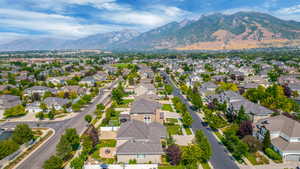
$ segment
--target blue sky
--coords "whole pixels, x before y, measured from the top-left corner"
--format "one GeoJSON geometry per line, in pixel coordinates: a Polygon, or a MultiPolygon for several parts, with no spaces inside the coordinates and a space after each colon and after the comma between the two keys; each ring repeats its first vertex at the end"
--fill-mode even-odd
{"type": "Polygon", "coordinates": [[[174,21],[179,21],[185,19],[197,19],[202,15],[206,15],[217,12],[221,12],[227,14],[231,14],[240,11],[256,11],[268,13],[283,19],[288,19],[300,21],[300,0],[0,0],[0,43],[8,42],[15,39],[24,38],[35,38],[46,37],[55,38],[74,39],[98,33],[102,33],[127,29],[133,29],[142,32],[165,24],[174,21]]]}

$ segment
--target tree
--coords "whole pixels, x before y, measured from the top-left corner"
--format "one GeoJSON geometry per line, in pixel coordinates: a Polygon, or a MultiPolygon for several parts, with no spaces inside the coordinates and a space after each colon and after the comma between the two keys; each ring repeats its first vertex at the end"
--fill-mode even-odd
{"type": "Polygon", "coordinates": [[[262,149],[262,145],[260,141],[256,138],[254,136],[248,135],[246,136],[241,140],[248,145],[249,149],[250,152],[253,153],[257,152],[257,151],[262,149]]]}
{"type": "Polygon", "coordinates": [[[83,145],[83,152],[89,154],[93,149],[93,142],[91,137],[87,136],[83,136],[82,147],[83,145]]]}
{"type": "Polygon", "coordinates": [[[12,135],[12,140],[21,145],[22,144],[27,142],[33,139],[33,133],[32,131],[27,124],[18,124],[15,129],[12,135]]]}
{"type": "Polygon", "coordinates": [[[55,155],[51,156],[48,160],[45,161],[43,165],[43,169],[62,169],[63,161],[62,159],[57,156],[53,156],[55,155]]]}
{"type": "Polygon", "coordinates": [[[193,119],[191,115],[187,112],[185,112],[183,116],[182,120],[184,127],[188,127],[192,125],[193,121],[193,119]]]}
{"type": "Polygon", "coordinates": [[[59,142],[56,147],[56,149],[57,153],[56,153],[59,158],[60,156],[60,158],[65,160],[66,159],[69,157],[72,151],[72,146],[68,139],[65,135],[62,135],[59,142]]]}
{"type": "Polygon", "coordinates": [[[122,104],[123,100],[122,96],[123,98],[122,92],[118,89],[113,89],[112,92],[112,100],[113,100],[118,104],[122,104]]]}
{"type": "Polygon", "coordinates": [[[172,94],[173,90],[173,87],[170,85],[165,85],[165,90],[168,95],[172,94]]]}
{"type": "Polygon", "coordinates": [[[75,150],[79,147],[80,143],[80,137],[77,133],[76,129],[74,128],[68,128],[67,130],[66,128],[65,134],[64,134],[66,138],[69,142],[71,145],[73,150],[75,150]]]}
{"type": "Polygon", "coordinates": [[[210,143],[207,138],[204,134],[203,131],[199,130],[197,130],[196,133],[195,137],[197,145],[200,147],[203,153],[201,158],[202,160],[202,162],[207,162],[210,158],[212,154],[212,149],[210,143]]]}
{"type": "Polygon", "coordinates": [[[80,158],[80,156],[75,158],[71,161],[70,167],[73,169],[82,169],[84,164],[84,159],[80,158]]]}
{"type": "Polygon", "coordinates": [[[55,110],[53,111],[54,110],[49,111],[48,116],[48,117],[50,120],[54,119],[55,115],[55,110]]]}
{"type": "Polygon", "coordinates": [[[183,148],[182,155],[182,159],[183,165],[187,166],[192,165],[192,166],[197,165],[198,161],[199,163],[202,156],[203,152],[200,148],[199,146],[190,144],[189,145],[183,148]]]}
{"type": "Polygon", "coordinates": [[[252,123],[250,120],[245,120],[247,121],[243,121],[240,125],[239,128],[238,133],[237,133],[240,138],[242,138],[247,135],[252,135],[253,130],[252,123]]]}
{"type": "Polygon", "coordinates": [[[39,120],[43,120],[44,118],[45,117],[43,112],[38,112],[36,115],[36,116],[39,120]]]}
{"type": "Polygon", "coordinates": [[[237,116],[235,121],[237,121],[235,122],[239,124],[242,123],[244,121],[248,120],[249,118],[249,117],[245,112],[245,110],[243,106],[241,106],[239,111],[238,112],[237,116]]]}
{"type": "Polygon", "coordinates": [[[271,147],[271,142],[270,133],[271,132],[267,131],[264,136],[264,138],[262,143],[263,145],[263,149],[266,149],[271,147]]]}
{"type": "Polygon", "coordinates": [[[179,147],[176,145],[174,144],[170,146],[166,149],[166,153],[168,160],[169,160],[171,165],[178,165],[180,163],[181,159],[181,151],[179,147]]]}
{"type": "Polygon", "coordinates": [[[90,124],[88,128],[84,134],[88,136],[92,139],[93,145],[94,148],[99,142],[99,137],[97,129],[93,126],[95,125],[90,124]]]}
{"type": "Polygon", "coordinates": [[[87,123],[90,123],[92,120],[92,116],[90,115],[85,115],[85,117],[84,118],[87,123]]]}

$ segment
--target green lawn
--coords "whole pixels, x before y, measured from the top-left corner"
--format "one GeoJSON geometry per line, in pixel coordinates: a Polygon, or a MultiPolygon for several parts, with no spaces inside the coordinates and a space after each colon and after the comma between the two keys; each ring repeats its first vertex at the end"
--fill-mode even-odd
{"type": "Polygon", "coordinates": [[[223,137],[221,133],[217,131],[218,132],[214,132],[219,139],[222,140],[223,137]]]}
{"type": "Polygon", "coordinates": [[[205,169],[211,169],[210,165],[207,163],[201,163],[202,168],[205,169]]]}
{"type": "Polygon", "coordinates": [[[106,140],[100,140],[99,147],[116,147],[116,145],[117,141],[113,139],[108,139],[106,140]]]}
{"type": "Polygon", "coordinates": [[[158,169],[186,169],[182,166],[159,166],[158,169]]]}
{"type": "Polygon", "coordinates": [[[117,64],[113,64],[114,67],[121,68],[128,68],[129,65],[133,65],[134,64],[126,63],[119,63],[117,64]]]}
{"type": "Polygon", "coordinates": [[[187,135],[192,135],[192,133],[191,128],[184,128],[186,132],[187,135]]]}
{"type": "Polygon", "coordinates": [[[265,157],[257,152],[258,153],[248,153],[246,156],[246,158],[250,161],[252,165],[258,165],[269,164],[269,160],[265,157]]]}
{"type": "Polygon", "coordinates": [[[162,109],[162,110],[167,111],[173,112],[173,109],[171,105],[169,104],[163,104],[162,109]]]}
{"type": "Polygon", "coordinates": [[[179,121],[177,119],[173,118],[167,118],[166,121],[167,119],[167,123],[175,124],[179,121]]]}
{"type": "Polygon", "coordinates": [[[127,108],[129,105],[131,103],[135,100],[133,99],[126,99],[124,100],[123,100],[122,104],[117,104],[117,107],[122,108],[127,108]]]}
{"type": "Polygon", "coordinates": [[[167,130],[170,135],[182,135],[183,134],[180,126],[178,125],[167,125],[167,130]]]}

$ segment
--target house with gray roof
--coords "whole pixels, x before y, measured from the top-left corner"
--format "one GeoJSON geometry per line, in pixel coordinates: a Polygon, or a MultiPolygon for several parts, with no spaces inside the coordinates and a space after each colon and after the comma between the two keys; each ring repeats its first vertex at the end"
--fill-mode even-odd
{"type": "Polygon", "coordinates": [[[13,107],[18,105],[22,103],[19,96],[9,95],[1,95],[0,98],[0,118],[3,118],[3,114],[5,111],[5,110],[13,107]]]}
{"type": "Polygon", "coordinates": [[[53,106],[55,110],[62,110],[64,106],[68,104],[70,102],[68,101],[70,100],[61,98],[55,97],[47,97],[44,101],[45,104],[47,105],[48,109],[51,109],[53,106]]]}
{"type": "Polygon", "coordinates": [[[145,123],[141,121],[136,120],[132,120],[122,124],[117,134],[117,150],[116,154],[117,156],[118,162],[128,163],[130,159],[131,160],[137,160],[137,163],[147,163],[151,161],[153,163],[161,163],[161,157],[164,153],[161,143],[161,139],[165,139],[167,135],[166,129],[162,124],[155,122],[149,123],[145,123]]]}
{"type": "Polygon", "coordinates": [[[272,117],[264,119],[263,119],[257,122],[254,129],[254,134],[258,139],[263,140],[266,132],[268,131],[270,132],[272,147],[279,153],[280,153],[284,160],[293,161],[300,161],[300,123],[297,121],[291,118],[284,115],[280,115],[272,117]]]}
{"type": "Polygon", "coordinates": [[[34,94],[35,93],[40,94],[38,95],[43,96],[46,92],[50,92],[54,94],[55,93],[58,91],[55,89],[44,86],[34,86],[29,88],[28,88],[24,90],[24,95],[30,96],[34,94]]]}
{"type": "Polygon", "coordinates": [[[135,98],[135,100],[132,104],[130,110],[130,119],[134,120],[138,120],[147,123],[156,122],[163,123],[164,117],[163,111],[162,113],[159,109],[163,106],[158,102],[156,101],[151,99],[145,95],[141,95],[141,96],[135,98]]]}

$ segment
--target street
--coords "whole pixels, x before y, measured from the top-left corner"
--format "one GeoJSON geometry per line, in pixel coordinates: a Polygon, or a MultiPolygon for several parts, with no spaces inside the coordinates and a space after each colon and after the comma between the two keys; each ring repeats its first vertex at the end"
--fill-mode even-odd
{"type": "Polygon", "coordinates": [[[196,113],[198,112],[193,111],[190,107],[187,99],[183,97],[183,96],[180,91],[172,82],[169,76],[164,72],[162,72],[162,75],[166,78],[167,82],[168,83],[173,86],[173,95],[179,97],[186,106],[187,104],[187,108],[192,117],[194,121],[192,125],[192,130],[193,128],[194,134],[197,130],[201,130],[204,132],[208,139],[211,144],[212,148],[213,154],[210,160],[211,164],[213,165],[214,169],[239,169],[239,168],[232,157],[230,157],[223,145],[219,143],[215,137],[211,132],[211,131],[204,127],[203,128],[202,122],[198,115],[196,113]]]}
{"type": "MultiPolygon", "coordinates": [[[[97,104],[102,103],[106,103],[110,96],[110,92],[104,92],[105,88],[101,88],[99,94],[96,98],[95,98],[93,102],[88,105],[76,116],[71,119],[55,122],[7,122],[0,126],[2,128],[11,128],[21,123],[25,123],[32,127],[42,127],[53,128],[55,131],[55,135],[44,144],[31,155],[22,163],[16,169],[41,169],[43,164],[50,156],[55,154],[56,150],[56,146],[59,141],[62,134],[64,134],[65,129],[70,128],[75,128],[79,134],[83,132],[86,128],[87,124],[83,117],[87,114],[93,115],[93,113],[96,109],[97,104]]],[[[115,86],[119,80],[114,81],[108,88],[115,86]]]]}

